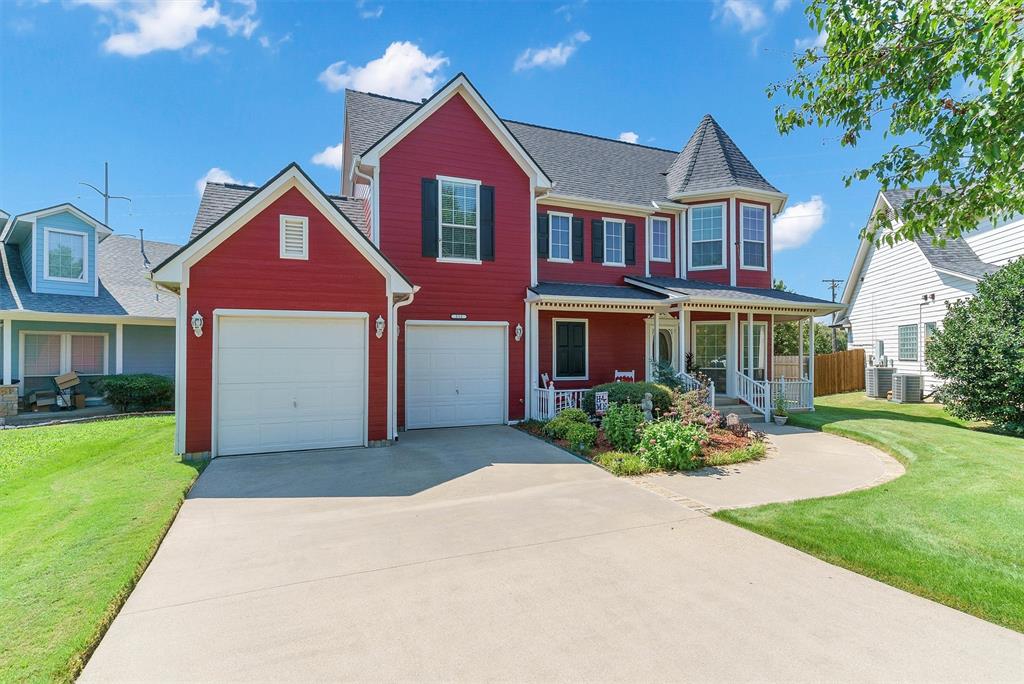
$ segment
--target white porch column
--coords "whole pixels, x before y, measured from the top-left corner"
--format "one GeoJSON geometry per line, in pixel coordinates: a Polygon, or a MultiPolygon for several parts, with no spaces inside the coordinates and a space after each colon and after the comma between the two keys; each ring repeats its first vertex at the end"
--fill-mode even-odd
{"type": "Polygon", "coordinates": [[[727,328],[730,329],[727,338],[727,353],[726,394],[730,396],[735,396],[736,390],[736,374],[739,367],[739,346],[738,342],[741,338],[739,322],[739,312],[733,311],[730,315],[730,320],[727,328]]]}
{"type": "Polygon", "coordinates": [[[648,380],[654,380],[654,370],[657,366],[660,360],[660,342],[659,337],[660,333],[659,322],[660,313],[656,307],[654,313],[652,331],[653,329],[652,337],[651,364],[648,370],[648,380]]]}
{"type": "Polygon", "coordinates": [[[804,329],[804,320],[802,317],[798,322],[798,369],[799,379],[806,379],[806,375],[804,371],[804,338],[805,334],[804,329]]]}
{"type": "Polygon", "coordinates": [[[754,376],[753,369],[753,363],[754,359],[753,352],[754,347],[753,312],[748,311],[747,316],[747,332],[745,340],[747,349],[746,352],[746,357],[745,372],[752,380],[754,376]]]}
{"type": "Polygon", "coordinates": [[[123,323],[117,323],[115,329],[115,374],[119,375],[123,373],[123,323]]]}
{"type": "Polygon", "coordinates": [[[685,371],[686,355],[688,351],[689,319],[689,311],[680,307],[678,322],[679,329],[677,335],[677,371],[685,371]]]}
{"type": "Polygon", "coordinates": [[[11,384],[12,380],[12,319],[5,319],[2,321],[3,349],[2,369],[3,377],[3,384],[11,384]]]}
{"type": "MultiPolygon", "coordinates": [[[[810,338],[809,345],[810,345],[809,354],[809,379],[811,383],[811,394],[812,400],[814,395],[814,389],[813,391],[815,372],[815,328],[813,316],[809,317],[810,338]]],[[[811,410],[813,411],[813,401],[811,410]]]]}
{"type": "Polygon", "coordinates": [[[529,374],[527,407],[531,411],[530,416],[535,417],[532,413],[535,409],[534,404],[535,399],[533,387],[540,387],[539,372],[539,311],[536,304],[529,304],[529,323],[527,327],[528,358],[527,365],[529,374]]]}
{"type": "Polygon", "coordinates": [[[766,380],[774,380],[775,371],[774,364],[774,336],[775,314],[771,313],[768,327],[768,333],[765,342],[765,351],[766,357],[765,361],[766,367],[766,380]],[[769,364],[771,368],[770,376],[768,372],[769,364]]]}

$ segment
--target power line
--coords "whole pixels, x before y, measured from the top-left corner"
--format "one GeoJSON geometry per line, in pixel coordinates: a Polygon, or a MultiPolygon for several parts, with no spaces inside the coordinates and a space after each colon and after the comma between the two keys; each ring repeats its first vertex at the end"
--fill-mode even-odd
{"type": "MultiPolygon", "coordinates": [[[[838,287],[845,281],[841,279],[836,279],[823,279],[822,282],[826,284],[830,289],[832,302],[836,302],[836,294],[838,287]]],[[[835,353],[838,351],[838,347],[837,332],[835,324],[836,318],[836,313],[833,312],[832,317],[831,334],[832,352],[835,353]]]]}
{"type": "Polygon", "coordinates": [[[131,198],[124,196],[109,195],[109,164],[105,160],[104,165],[104,183],[102,191],[92,184],[85,182],[80,182],[81,185],[84,185],[96,191],[100,196],[104,198],[104,225],[109,227],[109,199],[120,199],[125,200],[131,203],[131,198]]]}

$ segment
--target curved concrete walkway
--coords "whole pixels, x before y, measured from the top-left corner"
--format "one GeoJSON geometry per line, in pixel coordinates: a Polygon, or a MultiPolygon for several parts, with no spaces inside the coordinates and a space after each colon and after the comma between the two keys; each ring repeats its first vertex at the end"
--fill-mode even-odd
{"type": "Polygon", "coordinates": [[[755,426],[768,434],[768,453],[765,459],[730,466],[712,467],[689,473],[660,473],[643,476],[634,480],[642,487],[668,497],[692,509],[707,513],[722,509],[748,507],[770,503],[828,496],[878,485],[902,475],[906,470],[897,460],[878,449],[843,437],[797,427],[767,424],[755,426]]]}

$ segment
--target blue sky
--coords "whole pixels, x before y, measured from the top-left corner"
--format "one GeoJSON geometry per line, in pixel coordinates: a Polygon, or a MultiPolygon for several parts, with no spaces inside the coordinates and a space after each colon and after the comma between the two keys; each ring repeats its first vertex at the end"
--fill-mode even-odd
{"type": "Polygon", "coordinates": [[[877,187],[866,182],[845,189],[841,175],[881,153],[882,140],[869,138],[857,151],[839,148],[836,131],[808,130],[784,137],[777,134],[765,86],[790,76],[793,51],[815,40],[797,0],[734,0],[676,3],[565,3],[445,4],[378,2],[320,3],[177,1],[68,0],[51,2],[0,2],[0,207],[14,214],[69,200],[102,218],[102,201],[78,181],[101,184],[104,159],[111,162],[111,192],[132,197],[132,203],[112,202],[110,222],[117,232],[134,233],[143,226],[148,238],[183,243],[192,224],[203,177],[260,184],[290,161],[299,161],[328,192],[339,191],[340,172],[331,166],[342,134],[344,86],[417,98],[458,72],[464,70],[502,117],[615,138],[622,135],[646,144],[680,150],[704,113],[711,112],[766,177],[789,196],[789,212],[776,234],[792,246],[776,253],[775,275],[806,294],[828,296],[821,278],[845,278],[877,187]]]}

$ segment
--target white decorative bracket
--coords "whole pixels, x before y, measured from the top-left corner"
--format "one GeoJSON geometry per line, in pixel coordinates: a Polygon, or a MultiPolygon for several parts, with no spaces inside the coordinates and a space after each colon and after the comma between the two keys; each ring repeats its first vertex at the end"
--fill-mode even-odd
{"type": "Polygon", "coordinates": [[[385,321],[381,315],[379,315],[375,322],[375,326],[376,336],[378,339],[382,338],[385,328],[385,321]]]}
{"type": "Polygon", "coordinates": [[[203,333],[204,318],[197,309],[190,320],[193,331],[196,337],[201,337],[203,333]]]}

